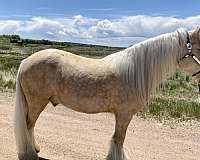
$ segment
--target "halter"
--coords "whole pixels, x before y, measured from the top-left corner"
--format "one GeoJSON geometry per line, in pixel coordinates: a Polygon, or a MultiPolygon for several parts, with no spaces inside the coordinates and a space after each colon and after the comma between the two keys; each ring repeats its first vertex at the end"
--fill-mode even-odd
{"type": "MultiPolygon", "coordinates": [[[[200,60],[193,54],[192,53],[192,44],[189,34],[188,34],[187,38],[187,42],[186,47],[187,45],[188,53],[181,59],[183,59],[187,58],[192,57],[196,63],[200,66],[200,60]]],[[[196,76],[196,75],[200,74],[200,70],[198,71],[193,74],[192,73],[192,77],[196,76]]]]}

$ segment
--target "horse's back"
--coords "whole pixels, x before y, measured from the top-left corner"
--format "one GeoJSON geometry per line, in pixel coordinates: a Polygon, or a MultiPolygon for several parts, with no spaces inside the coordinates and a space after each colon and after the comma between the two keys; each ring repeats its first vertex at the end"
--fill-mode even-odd
{"type": "Polygon", "coordinates": [[[73,68],[77,70],[88,72],[94,72],[92,71],[98,72],[98,69],[101,69],[101,72],[104,68],[105,69],[107,70],[106,66],[109,64],[105,63],[102,59],[98,59],[88,58],[76,55],[71,53],[56,49],[47,49],[35,53],[27,58],[23,63],[23,69],[24,71],[29,70],[35,68],[40,68],[40,72],[42,66],[49,67],[58,68],[56,67],[67,68],[73,68]]]}

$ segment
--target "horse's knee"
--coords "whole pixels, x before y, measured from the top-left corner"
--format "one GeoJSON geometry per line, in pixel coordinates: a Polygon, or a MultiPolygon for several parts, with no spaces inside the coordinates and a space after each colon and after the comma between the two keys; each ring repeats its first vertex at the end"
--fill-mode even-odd
{"type": "Polygon", "coordinates": [[[126,134],[127,129],[130,122],[132,118],[132,114],[124,114],[120,113],[122,114],[116,114],[115,117],[116,121],[115,126],[115,133],[114,131],[113,139],[116,144],[123,145],[126,134]]]}

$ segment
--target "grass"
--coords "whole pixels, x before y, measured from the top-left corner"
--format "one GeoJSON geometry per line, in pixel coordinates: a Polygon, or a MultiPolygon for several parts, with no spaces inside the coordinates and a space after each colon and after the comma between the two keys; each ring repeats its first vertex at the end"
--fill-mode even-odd
{"type": "Polygon", "coordinates": [[[170,120],[170,121],[177,120],[180,122],[182,121],[186,121],[195,119],[196,120],[200,120],[200,102],[197,101],[199,97],[198,89],[197,84],[192,81],[192,78],[185,74],[179,70],[177,70],[175,74],[167,80],[167,82],[162,85],[160,90],[157,91],[148,107],[147,108],[145,112],[141,112],[137,115],[143,118],[153,118],[161,122],[167,121],[170,120]]]}
{"type": "Polygon", "coordinates": [[[153,99],[149,106],[148,110],[147,111],[138,113],[138,117],[139,116],[143,118],[153,118],[161,122],[168,120],[172,120],[177,119],[181,122],[181,121],[185,121],[193,119],[198,120],[200,119],[200,103],[196,101],[192,101],[187,99],[177,99],[171,98],[157,97],[153,99]]]}
{"type": "Polygon", "coordinates": [[[15,79],[17,72],[17,70],[19,66],[21,61],[29,55],[22,55],[16,52],[10,52],[4,53],[6,52],[0,52],[0,88],[4,88],[13,89],[15,88],[15,79]]]}
{"type": "MultiPolygon", "coordinates": [[[[161,89],[157,91],[155,96],[146,111],[138,113],[137,115],[143,118],[153,118],[158,120],[162,122],[168,120],[172,120],[185,121],[193,119],[200,120],[200,103],[195,100],[198,98],[198,89],[196,84],[192,80],[191,78],[180,71],[178,69],[174,76],[170,77],[167,82],[161,85],[161,89]]],[[[35,52],[43,49],[52,48],[62,49],[63,50],[86,56],[101,57],[113,53],[122,49],[123,48],[118,48],[95,46],[78,44],[68,43],[62,43],[62,44],[54,42],[53,44],[32,44],[26,43],[21,46],[16,43],[10,43],[9,37],[5,36],[0,36],[0,89],[3,90],[15,91],[15,81],[17,70],[22,60],[30,55],[35,52]]]]}
{"type": "Polygon", "coordinates": [[[10,50],[12,48],[8,45],[0,45],[0,50],[10,50]]]}
{"type": "Polygon", "coordinates": [[[13,90],[15,89],[16,81],[15,83],[16,73],[14,72],[1,71],[0,74],[0,87],[2,90],[6,90],[10,89],[13,90]]]}

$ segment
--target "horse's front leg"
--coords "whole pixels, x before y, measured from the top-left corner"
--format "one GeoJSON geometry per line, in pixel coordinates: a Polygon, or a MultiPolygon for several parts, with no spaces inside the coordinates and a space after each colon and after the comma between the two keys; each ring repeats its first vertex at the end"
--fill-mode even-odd
{"type": "Polygon", "coordinates": [[[124,151],[123,146],[124,140],[126,135],[126,131],[129,124],[132,118],[133,114],[134,113],[121,112],[123,113],[116,113],[115,116],[116,123],[115,126],[115,131],[111,141],[111,144],[108,156],[107,155],[107,160],[127,160],[127,158],[124,151]]]}

